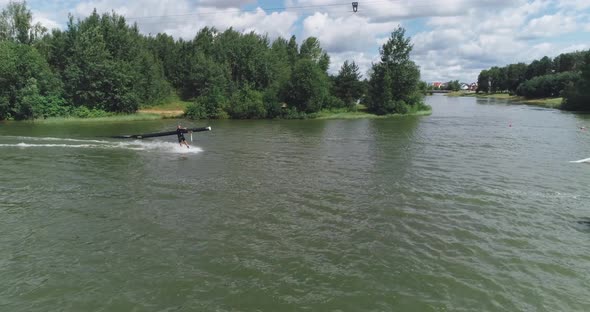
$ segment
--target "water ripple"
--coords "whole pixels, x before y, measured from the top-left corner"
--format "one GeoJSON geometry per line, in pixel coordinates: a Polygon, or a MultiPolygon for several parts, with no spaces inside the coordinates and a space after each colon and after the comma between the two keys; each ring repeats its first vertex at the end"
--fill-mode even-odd
{"type": "Polygon", "coordinates": [[[7,287],[0,288],[0,306],[11,311],[193,311],[282,310],[343,311],[585,311],[589,309],[590,249],[587,205],[589,177],[585,165],[567,163],[574,155],[590,155],[590,147],[581,143],[579,133],[567,130],[581,121],[576,116],[490,103],[475,104],[474,99],[456,99],[461,107],[439,103],[432,117],[378,120],[309,121],[218,121],[211,136],[201,138],[195,153],[187,154],[171,141],[122,142],[89,138],[24,137],[5,132],[0,135],[0,253],[0,278],[7,287]]]}

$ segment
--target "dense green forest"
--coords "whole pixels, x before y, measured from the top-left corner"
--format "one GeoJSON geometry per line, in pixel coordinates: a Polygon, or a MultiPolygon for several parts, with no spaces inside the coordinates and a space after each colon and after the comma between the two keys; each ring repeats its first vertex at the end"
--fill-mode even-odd
{"type": "Polygon", "coordinates": [[[552,59],[546,56],[539,60],[535,60],[528,65],[524,63],[511,64],[504,67],[494,67],[481,71],[478,77],[478,92],[507,92],[528,98],[563,97],[562,109],[571,110],[590,111],[590,51],[578,51],[570,53],[564,53],[552,59]]]}
{"type": "Polygon", "coordinates": [[[253,33],[241,33],[230,28],[222,32],[212,28],[203,28],[190,40],[176,39],[163,33],[148,37],[140,33],[137,25],[129,25],[123,17],[115,13],[99,15],[95,12],[85,19],[77,20],[70,16],[65,30],[55,29],[49,31],[39,24],[32,25],[32,15],[25,2],[9,2],[0,15],[0,119],[26,119],[59,116],[93,117],[116,113],[133,113],[140,108],[164,103],[176,97],[193,102],[186,109],[187,116],[193,118],[301,118],[325,109],[355,110],[360,100],[365,104],[369,112],[376,114],[406,113],[428,108],[423,104],[419,69],[409,58],[412,46],[403,29],[398,27],[380,50],[381,61],[373,65],[368,78],[362,81],[358,66],[352,61],[345,62],[336,76],[328,75],[330,60],[317,38],[308,37],[299,44],[294,36],[288,39],[278,38],[272,41],[267,37],[253,33]]]}

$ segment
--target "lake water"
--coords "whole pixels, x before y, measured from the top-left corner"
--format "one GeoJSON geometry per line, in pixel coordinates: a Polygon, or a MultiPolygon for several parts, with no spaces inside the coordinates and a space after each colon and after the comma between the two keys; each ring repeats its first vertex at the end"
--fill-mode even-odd
{"type": "Polygon", "coordinates": [[[212,126],[212,132],[194,134],[191,149],[179,148],[174,136],[142,140],[116,140],[107,136],[174,130],[177,120],[134,122],[43,124],[0,122],[0,311],[590,311],[590,224],[590,163],[569,163],[590,157],[590,129],[590,116],[520,105],[491,99],[453,98],[438,95],[426,98],[433,107],[432,116],[371,120],[237,121],[183,122],[188,126],[212,126]]]}

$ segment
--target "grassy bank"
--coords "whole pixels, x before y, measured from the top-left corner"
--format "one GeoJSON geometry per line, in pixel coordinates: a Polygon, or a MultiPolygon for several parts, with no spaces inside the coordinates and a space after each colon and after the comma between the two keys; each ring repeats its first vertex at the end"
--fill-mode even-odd
{"type": "Polygon", "coordinates": [[[463,96],[470,97],[485,98],[504,99],[516,102],[518,104],[524,104],[542,106],[542,107],[559,109],[561,105],[562,101],[562,97],[553,98],[528,99],[520,96],[516,96],[505,93],[495,93],[487,94],[459,91],[448,93],[447,92],[446,96],[454,96],[452,97],[463,96]]]}
{"type": "MultiPolygon", "coordinates": [[[[184,116],[184,110],[190,102],[180,101],[171,102],[156,106],[141,108],[137,113],[131,114],[124,114],[100,117],[88,117],[84,118],[76,117],[52,117],[45,119],[37,119],[33,122],[40,123],[57,123],[80,122],[126,122],[133,121],[154,120],[168,118],[180,118],[184,116]]],[[[368,113],[364,105],[358,105],[356,111],[350,111],[346,109],[335,109],[323,110],[317,113],[307,115],[306,119],[319,119],[323,120],[330,119],[377,119],[407,116],[422,116],[432,114],[432,109],[421,110],[402,115],[401,114],[379,115],[368,113]]]]}
{"type": "MultiPolygon", "coordinates": [[[[430,115],[433,110],[425,110],[414,112],[404,115],[394,114],[381,116],[366,112],[366,107],[363,105],[357,105],[357,111],[350,111],[346,109],[335,109],[323,110],[317,113],[310,114],[305,118],[312,119],[369,119],[384,118],[404,116],[413,116],[430,115]]],[[[177,100],[161,105],[141,109],[140,112],[160,115],[164,118],[169,118],[182,117],[186,108],[191,102],[177,100]]]]}
{"type": "Polygon", "coordinates": [[[515,96],[512,96],[507,93],[492,93],[488,94],[471,92],[461,91],[455,91],[447,93],[446,92],[445,96],[458,97],[468,97],[489,98],[509,99],[515,96]]]}
{"type": "Polygon", "coordinates": [[[77,117],[52,117],[45,119],[38,119],[34,122],[53,123],[76,122],[117,122],[152,120],[167,118],[174,118],[183,117],[185,109],[190,102],[180,100],[176,98],[174,98],[169,101],[160,105],[145,107],[141,107],[136,113],[130,114],[119,114],[110,116],[100,117],[79,118],[77,117]]]}
{"type": "Polygon", "coordinates": [[[159,115],[163,118],[175,118],[182,117],[187,107],[191,102],[187,101],[183,101],[179,99],[175,98],[165,103],[159,105],[147,107],[143,107],[138,110],[139,113],[152,114],[159,115]]]}
{"type": "Polygon", "coordinates": [[[163,118],[160,114],[142,113],[134,113],[136,114],[116,115],[104,117],[87,118],[71,117],[52,117],[45,119],[37,119],[33,121],[36,123],[60,123],[77,122],[75,123],[84,122],[125,122],[129,121],[152,120],[161,119],[163,118]]]}
{"type": "Polygon", "coordinates": [[[143,110],[185,110],[188,105],[192,103],[193,102],[188,101],[184,101],[176,98],[162,104],[154,106],[144,107],[140,108],[143,110]]]}
{"type": "Polygon", "coordinates": [[[311,119],[323,119],[321,120],[330,119],[378,119],[395,117],[410,116],[423,116],[432,114],[432,109],[423,110],[419,110],[415,112],[411,112],[403,115],[399,114],[380,115],[376,115],[371,113],[366,112],[366,108],[362,105],[358,105],[357,111],[348,111],[344,109],[330,110],[323,110],[318,113],[311,116],[311,119]]]}
{"type": "Polygon", "coordinates": [[[557,98],[553,98],[531,99],[527,99],[520,97],[516,97],[518,98],[513,100],[515,101],[532,105],[536,105],[549,108],[553,108],[558,109],[561,107],[562,99],[561,97],[557,98]]]}

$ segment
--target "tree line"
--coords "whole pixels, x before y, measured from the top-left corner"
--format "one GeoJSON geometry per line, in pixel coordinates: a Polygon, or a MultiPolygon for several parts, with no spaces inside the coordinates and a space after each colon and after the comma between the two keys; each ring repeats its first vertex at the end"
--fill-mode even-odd
{"type": "Polygon", "coordinates": [[[359,102],[365,103],[368,111],[377,114],[405,113],[425,108],[420,90],[418,67],[409,58],[412,47],[403,28],[397,27],[380,50],[381,60],[372,66],[367,79],[363,80],[359,68],[354,61],[346,61],[335,76],[327,74],[330,58],[316,37],[305,38],[299,45],[295,36],[270,40],[267,36],[254,33],[243,33],[230,29],[222,31],[207,27],[200,29],[192,40],[176,39],[164,33],[147,36],[140,33],[137,25],[129,25],[124,17],[114,12],[100,15],[95,11],[87,18],[75,20],[70,15],[66,28],[48,31],[40,24],[32,24],[32,15],[25,2],[10,2],[0,15],[0,119],[23,119],[59,116],[100,116],[115,113],[132,113],[141,108],[163,103],[176,96],[191,102],[186,111],[187,116],[193,118],[298,118],[326,109],[355,110],[359,102]]]}
{"type": "Polygon", "coordinates": [[[586,99],[590,90],[586,87],[590,82],[590,50],[562,54],[552,59],[546,56],[529,64],[522,63],[512,64],[502,67],[495,66],[481,71],[478,77],[478,92],[507,92],[528,98],[564,97],[562,108],[573,110],[590,110],[590,104],[586,99]]]}

